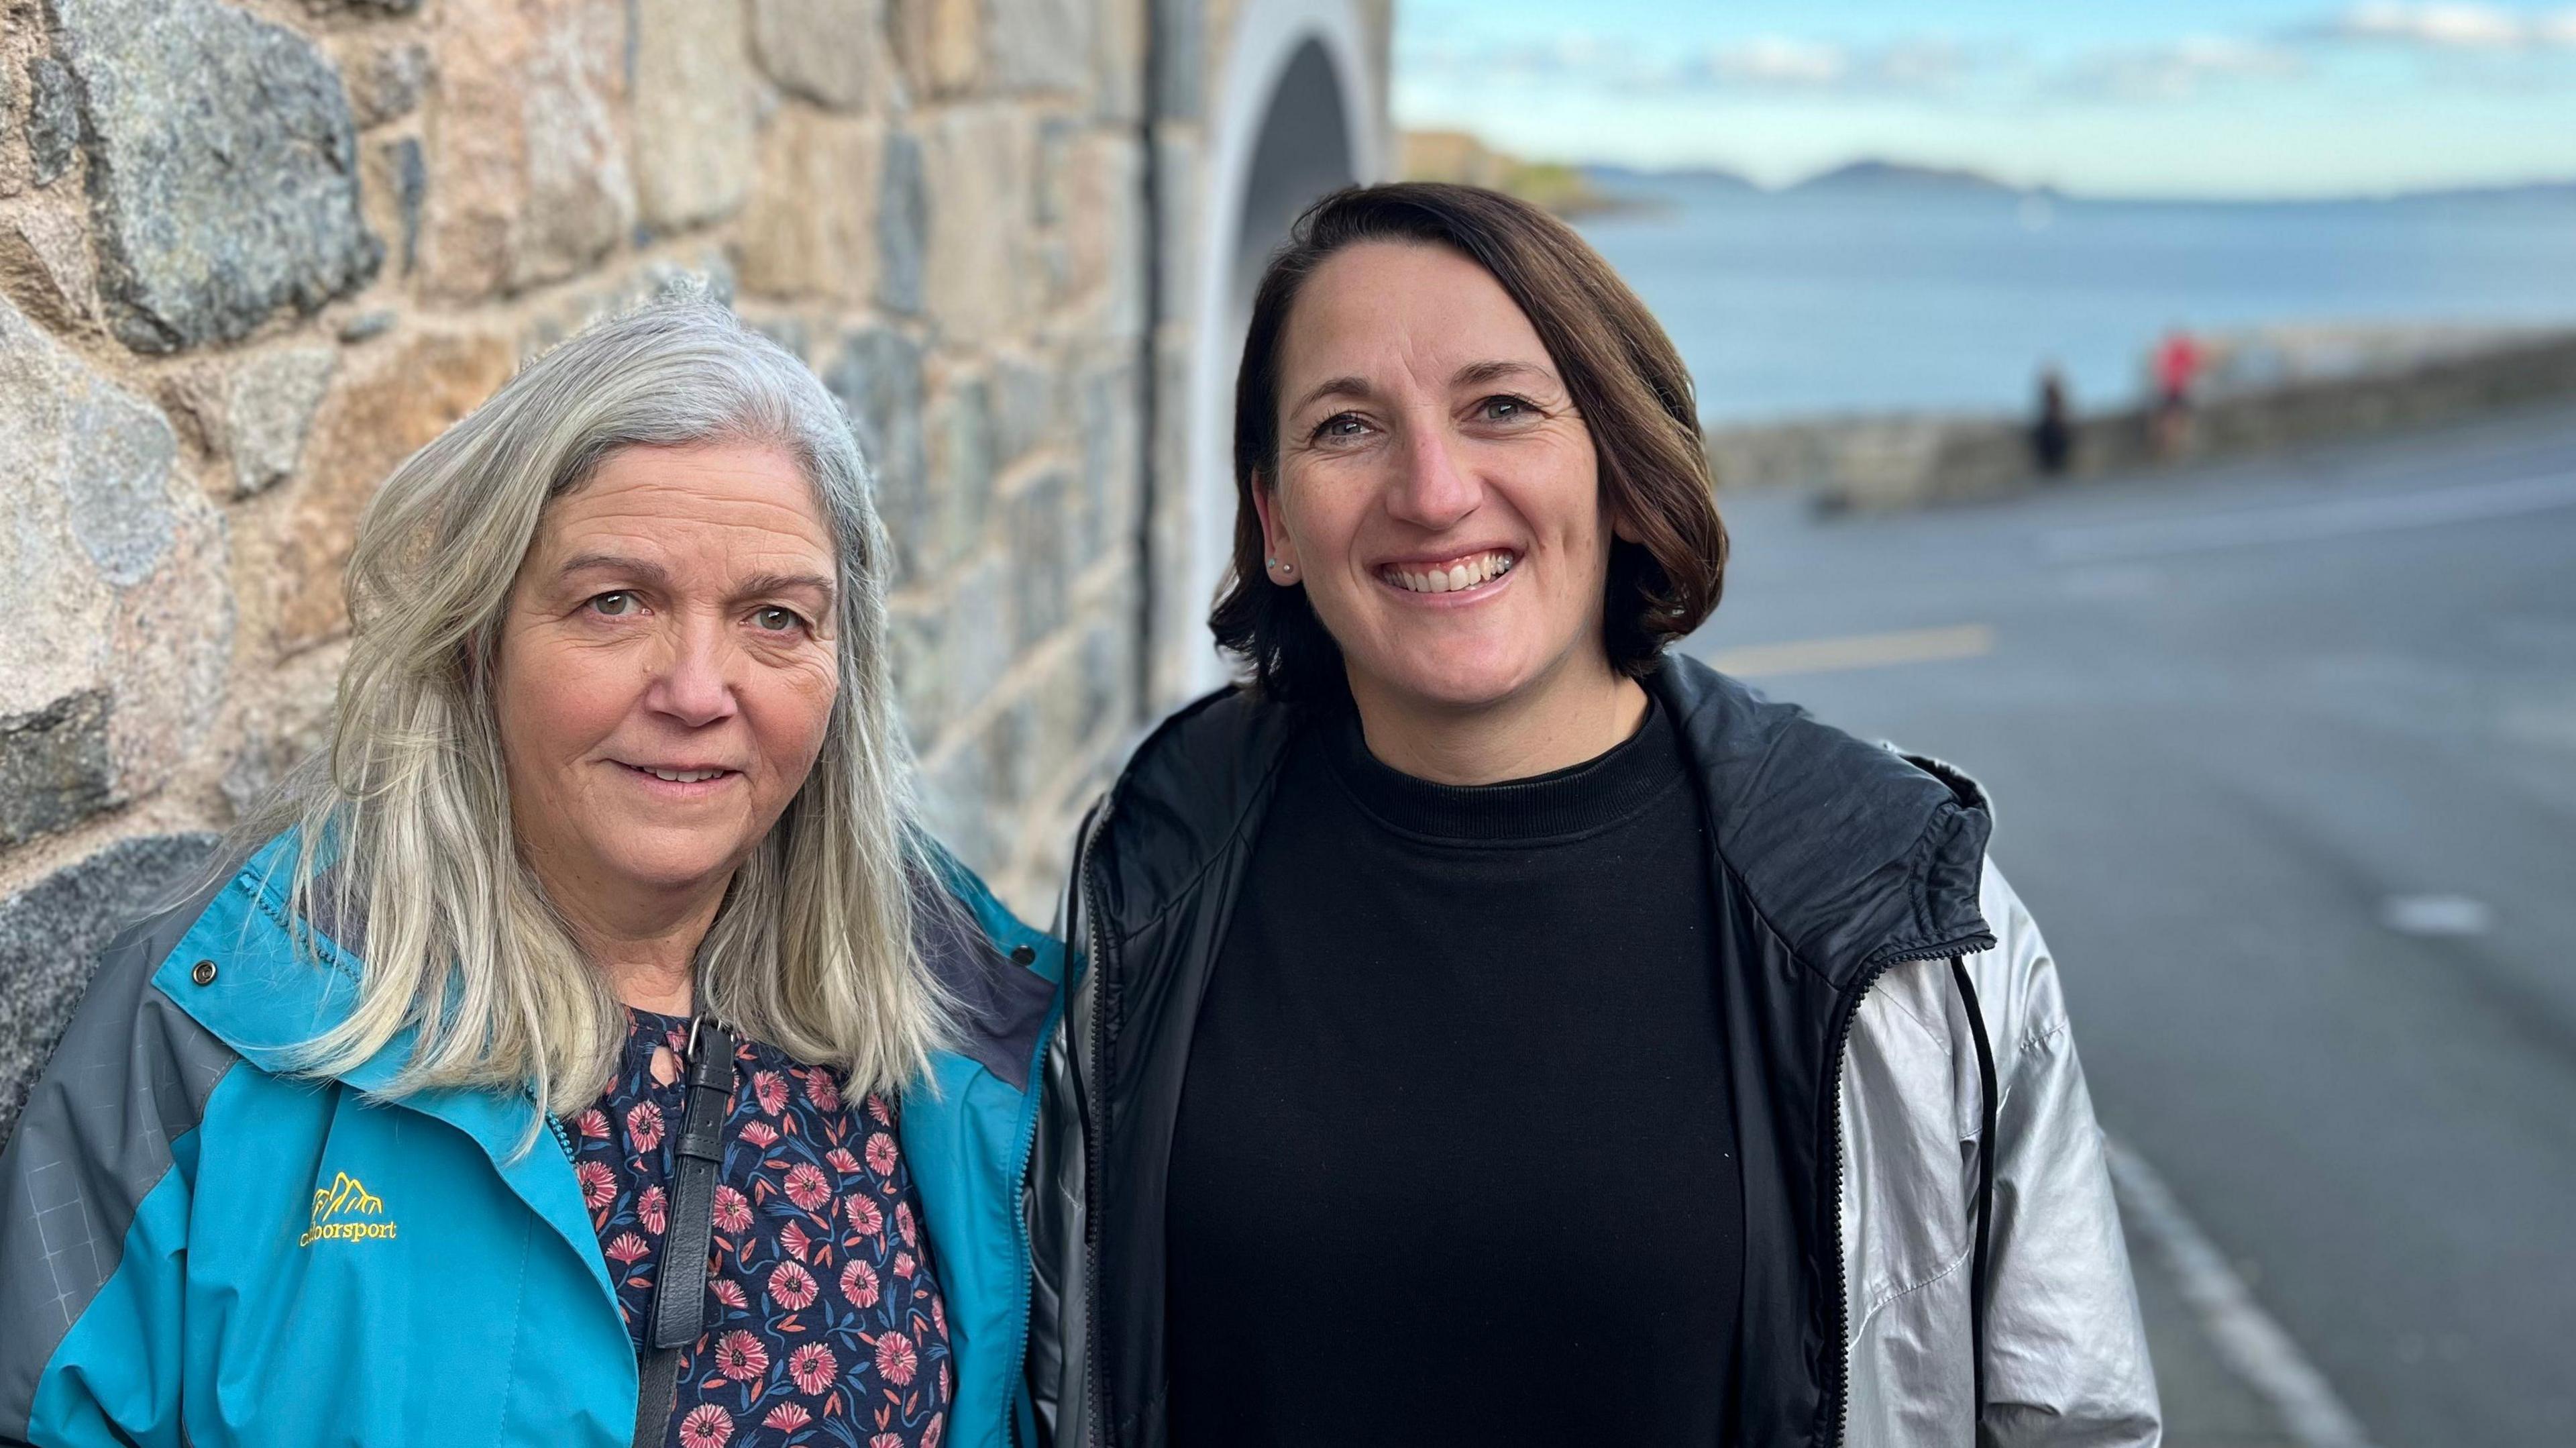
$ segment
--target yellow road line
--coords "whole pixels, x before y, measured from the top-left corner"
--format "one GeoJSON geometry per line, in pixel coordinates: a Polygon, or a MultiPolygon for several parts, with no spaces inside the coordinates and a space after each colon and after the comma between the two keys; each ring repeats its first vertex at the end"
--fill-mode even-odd
{"type": "Polygon", "coordinates": [[[1722,672],[1747,676],[1771,676],[1973,658],[1992,652],[1995,632],[1989,624],[1962,625],[1746,646],[1723,650],[1708,656],[1708,661],[1722,672]]]}

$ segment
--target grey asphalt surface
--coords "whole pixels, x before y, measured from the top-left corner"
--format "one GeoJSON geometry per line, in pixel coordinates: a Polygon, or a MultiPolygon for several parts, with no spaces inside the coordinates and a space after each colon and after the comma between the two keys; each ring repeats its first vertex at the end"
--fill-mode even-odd
{"type": "MultiPolygon", "coordinates": [[[[2150,1163],[2381,1448],[2576,1443],[2576,564],[2576,409],[1925,513],[1819,520],[1784,495],[1724,499],[1737,546],[1724,607],[1689,647],[1702,654],[1892,631],[1990,628],[1973,656],[1751,675],[1842,727],[1947,758],[1983,780],[1998,804],[1993,856],[2030,903],[2062,966],[2099,1112],[2108,1130],[2150,1163]],[[2425,896],[2434,921],[2468,933],[2420,933],[2389,924],[2392,898],[2425,896]]],[[[2269,1441],[2163,1285],[2148,1288],[2176,1441],[2269,1441]]]]}

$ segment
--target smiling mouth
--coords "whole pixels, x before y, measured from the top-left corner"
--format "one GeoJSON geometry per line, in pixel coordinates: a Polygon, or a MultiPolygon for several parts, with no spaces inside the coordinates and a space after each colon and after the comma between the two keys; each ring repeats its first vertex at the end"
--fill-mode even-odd
{"type": "Polygon", "coordinates": [[[1458,592],[1478,587],[1509,574],[1518,562],[1518,554],[1510,550],[1495,550],[1465,555],[1445,563],[1419,567],[1397,564],[1386,565],[1377,570],[1381,581],[1403,591],[1420,594],[1434,594],[1458,592]]]}
{"type": "Polygon", "coordinates": [[[693,768],[680,768],[627,764],[629,770],[664,782],[685,784],[709,782],[730,776],[739,772],[731,769],[713,767],[693,768]]]}

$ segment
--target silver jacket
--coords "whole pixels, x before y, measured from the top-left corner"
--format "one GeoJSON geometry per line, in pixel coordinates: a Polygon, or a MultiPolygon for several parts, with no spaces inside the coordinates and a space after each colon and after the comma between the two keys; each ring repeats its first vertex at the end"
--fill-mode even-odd
{"type": "Polygon", "coordinates": [[[1987,1408],[1974,1436],[1970,1298],[1982,1091],[1967,1008],[1944,960],[1898,964],[1877,981],[1857,1010],[1838,1089],[1846,1144],[1841,1202],[1850,1372],[1845,1441],[1854,1448],[1976,1444],[2151,1448],[2162,1440],[2157,1392],[2103,1150],[2053,960],[2027,909],[1989,860],[1981,876],[1981,906],[1998,944],[1963,958],[1992,1048],[1998,1091],[1985,1347],[1987,1408]]]}

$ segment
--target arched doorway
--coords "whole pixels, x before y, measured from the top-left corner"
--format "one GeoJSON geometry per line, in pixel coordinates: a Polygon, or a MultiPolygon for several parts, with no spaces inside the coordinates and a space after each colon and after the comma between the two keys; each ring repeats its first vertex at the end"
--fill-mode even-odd
{"type": "Polygon", "coordinates": [[[1215,686],[1224,668],[1205,635],[1205,614],[1229,562],[1235,506],[1231,461],[1232,392],[1252,296],[1263,265],[1305,205],[1333,188],[1378,177],[1382,144],[1362,23],[1351,0],[1252,0],[1238,12],[1229,58],[1213,101],[1198,267],[1194,335],[1186,413],[1186,471],[1177,490],[1187,513],[1177,534],[1188,542],[1170,575],[1178,585],[1162,609],[1173,667],[1164,673],[1174,700],[1215,686]]]}

